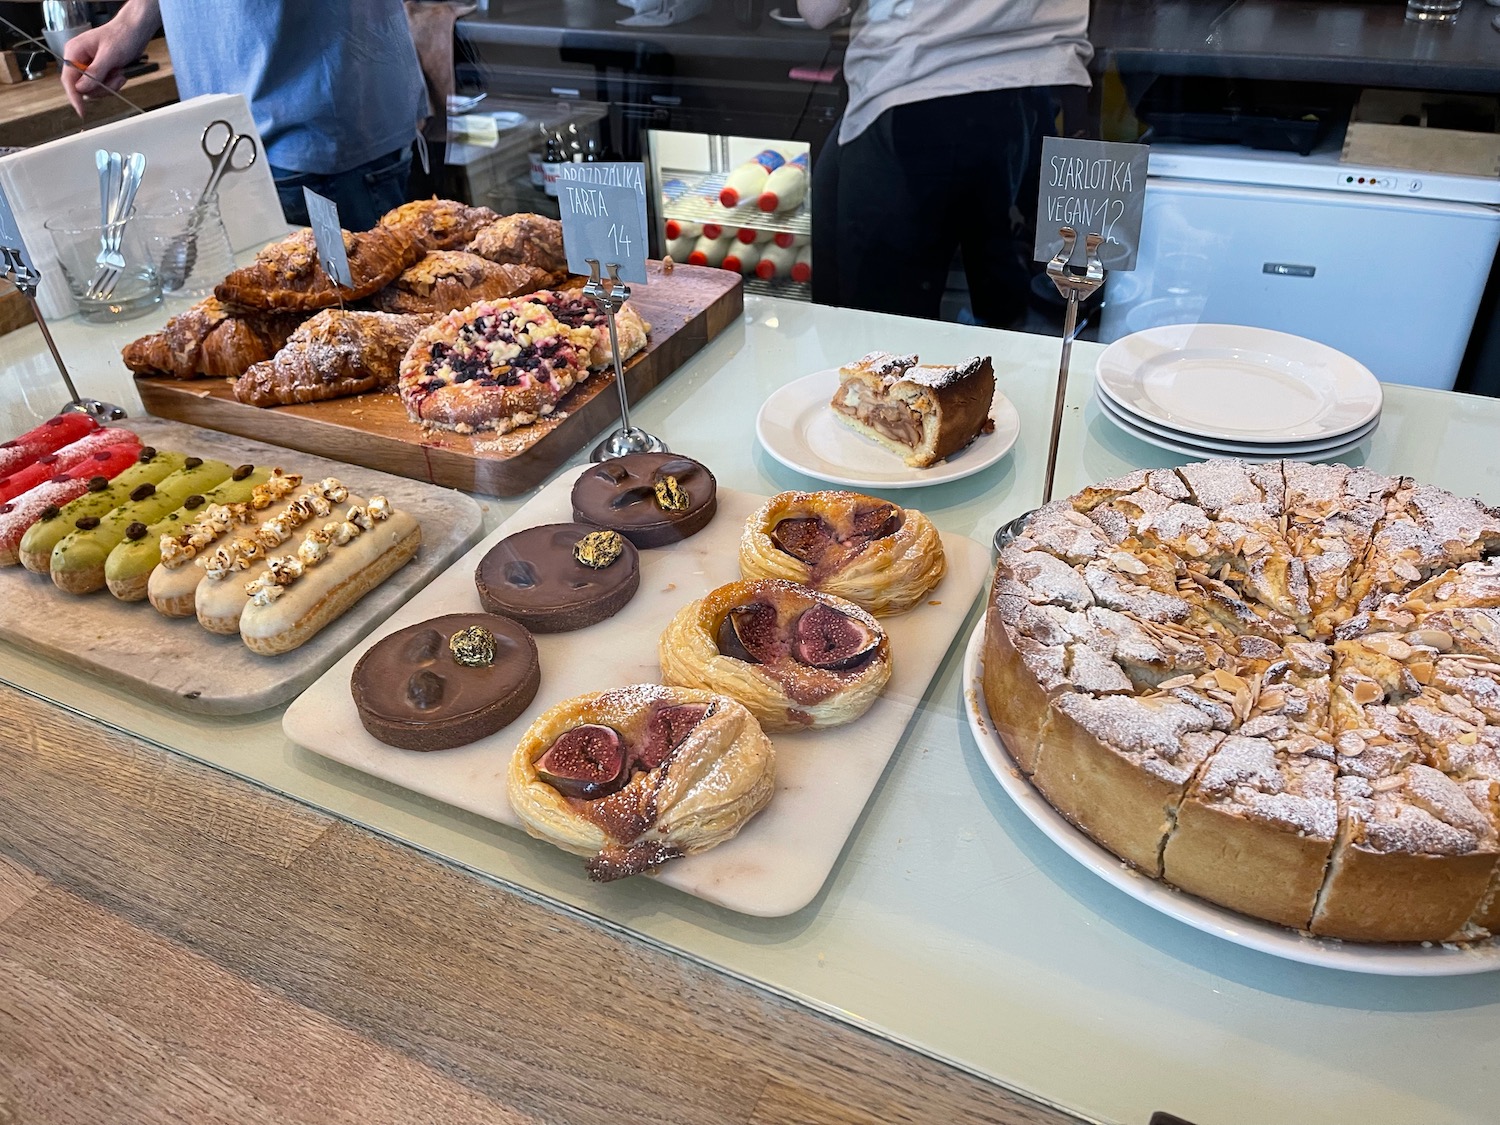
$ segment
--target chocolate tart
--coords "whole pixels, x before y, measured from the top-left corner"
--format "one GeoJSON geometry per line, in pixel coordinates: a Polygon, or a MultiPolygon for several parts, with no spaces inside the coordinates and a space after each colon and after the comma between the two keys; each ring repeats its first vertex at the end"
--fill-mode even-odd
{"type": "Polygon", "coordinates": [[[637,453],[607,460],[582,472],[572,490],[572,509],[576,521],[617,531],[640,548],[664,546],[689,537],[706,527],[717,510],[715,477],[702,463],[675,453],[637,453]]]}
{"type": "Polygon", "coordinates": [[[503,728],[517,718],[532,701],[540,684],[540,666],[535,642],[526,627],[506,618],[482,613],[450,614],[406,627],[380,640],[360,658],[351,676],[351,691],[363,726],[375,739],[408,750],[435,751],[467,744],[503,728]]]}
{"type": "Polygon", "coordinates": [[[475,582],[481,603],[487,611],[510,617],[537,633],[560,633],[580,629],[611,617],[627,604],[639,588],[639,554],[626,537],[579,523],[540,525],[506,537],[486,554],[475,571],[475,582]]]}

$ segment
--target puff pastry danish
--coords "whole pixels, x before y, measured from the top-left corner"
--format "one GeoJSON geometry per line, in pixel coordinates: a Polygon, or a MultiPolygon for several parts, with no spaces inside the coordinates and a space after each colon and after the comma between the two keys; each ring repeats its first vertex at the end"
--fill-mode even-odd
{"type": "Polygon", "coordinates": [[[749,518],[741,537],[740,564],[744,577],[782,579],[807,585],[848,600],[880,617],[902,613],[921,603],[946,573],[946,560],[939,532],[921,512],[849,491],[785,492],[771,498],[749,518]]]}
{"type": "Polygon", "coordinates": [[[741,701],[769,732],[827,728],[850,722],[865,712],[882,692],[892,672],[888,637],[874,618],[854,603],[793,583],[779,580],[744,580],[723,586],[680,610],[660,638],[659,655],[665,683],[720,692],[741,701]]]}
{"type": "Polygon", "coordinates": [[[530,835],[587,858],[590,878],[605,881],[654,870],[673,858],[704,851],[732,838],[749,819],[769,802],[775,785],[773,746],[748,710],[731,698],[705,691],[649,685],[636,685],[562,701],[539,716],[522,737],[511,758],[507,796],[530,835]]]}

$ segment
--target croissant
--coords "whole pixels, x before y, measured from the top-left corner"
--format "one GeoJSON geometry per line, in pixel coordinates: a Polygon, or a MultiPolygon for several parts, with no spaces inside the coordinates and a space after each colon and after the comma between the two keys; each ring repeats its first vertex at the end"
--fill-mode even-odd
{"type": "Polygon", "coordinates": [[[514,263],[534,266],[545,271],[561,273],[567,268],[561,223],[555,219],[531,213],[520,213],[503,217],[480,230],[466,249],[496,263],[514,263]]]}
{"type": "Polygon", "coordinates": [[[498,300],[531,293],[557,280],[559,276],[533,266],[516,263],[498,264],[471,253],[460,251],[436,251],[428,254],[375,296],[372,301],[376,308],[390,313],[429,313],[435,315],[466,307],[482,300],[498,300]]]}
{"type": "Polygon", "coordinates": [[[311,402],[363,393],[394,382],[403,356],[420,330],[429,323],[429,317],[329,309],[315,315],[294,332],[285,346],[273,359],[253,365],[234,384],[237,401],[261,407],[281,404],[311,402]]]}
{"type": "Polygon", "coordinates": [[[481,229],[499,218],[496,212],[486,207],[472,207],[457,201],[433,198],[406,203],[382,216],[379,226],[403,233],[425,251],[460,250],[470,242],[481,229]]]}
{"type": "Polygon", "coordinates": [[[134,341],[121,350],[124,363],[135,374],[190,379],[200,376],[236,378],[253,364],[272,358],[304,318],[298,314],[252,312],[248,310],[233,311],[211,296],[170,319],[162,330],[134,341]]]}
{"type": "Polygon", "coordinates": [[[424,251],[410,236],[395,228],[378,226],[371,231],[355,234],[343,232],[353,287],[345,288],[334,283],[321,267],[313,232],[307,228],[262,249],[252,264],[233,271],[216,287],[215,295],[225,303],[265,310],[315,310],[362,299],[380,290],[423,256],[424,251]]]}

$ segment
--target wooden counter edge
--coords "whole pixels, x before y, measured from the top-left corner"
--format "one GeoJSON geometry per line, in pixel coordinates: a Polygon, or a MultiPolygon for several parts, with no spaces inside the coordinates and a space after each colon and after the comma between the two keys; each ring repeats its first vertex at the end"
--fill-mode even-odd
{"type": "Polygon", "coordinates": [[[147,1119],[212,1090],[220,1112],[237,1120],[314,1121],[351,1120],[409,1120],[441,1106],[443,1121],[774,1123],[998,1122],[1007,1125],[1058,1125],[1075,1120],[983,1080],[690,962],[508,892],[410,849],[0,685],[0,942],[0,1009],[13,1019],[0,1019],[0,1121],[17,1124],[125,1118],[114,1098],[127,1088],[147,1119]],[[225,1050],[218,1022],[238,1029],[233,1050],[225,1050]],[[93,1081],[58,1082],[68,1066],[93,1081]],[[405,1076],[370,1085],[372,1074],[405,1076]]]}

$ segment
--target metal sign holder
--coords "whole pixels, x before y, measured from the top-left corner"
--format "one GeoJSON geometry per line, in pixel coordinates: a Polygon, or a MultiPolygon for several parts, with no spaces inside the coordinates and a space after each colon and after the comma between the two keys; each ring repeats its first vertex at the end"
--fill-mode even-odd
{"type": "Polygon", "coordinates": [[[126,411],[121,407],[95,399],[80,396],[36,300],[36,295],[41,276],[40,272],[25,262],[19,247],[2,246],[0,252],[5,264],[4,272],[0,276],[11,282],[27,300],[40,331],[71,397],[58,413],[78,412],[87,414],[102,424],[126,418],[126,411]]]}
{"type": "Polygon", "coordinates": [[[609,435],[591,452],[590,461],[597,462],[631,453],[652,452],[666,452],[668,448],[665,442],[643,430],[631,426],[628,399],[617,335],[616,314],[632,294],[629,285],[618,277],[619,263],[609,263],[604,267],[608,272],[608,282],[601,277],[601,262],[589,257],[586,262],[590,268],[590,277],[582,292],[594,300],[606,317],[613,367],[621,408],[621,427],[609,435]]]}
{"type": "Polygon", "coordinates": [[[1073,227],[1060,227],[1063,245],[1047,264],[1046,273],[1066,301],[1061,353],[1043,493],[1043,504],[1051,501],[1071,356],[1071,347],[1077,328],[1078,308],[1081,300],[1095,292],[1104,283],[1104,271],[1098,259],[1098,251],[1103,241],[1102,234],[1090,233],[1085,235],[1086,264],[1080,268],[1069,264],[1076,246],[1077,233],[1073,227]]]}

